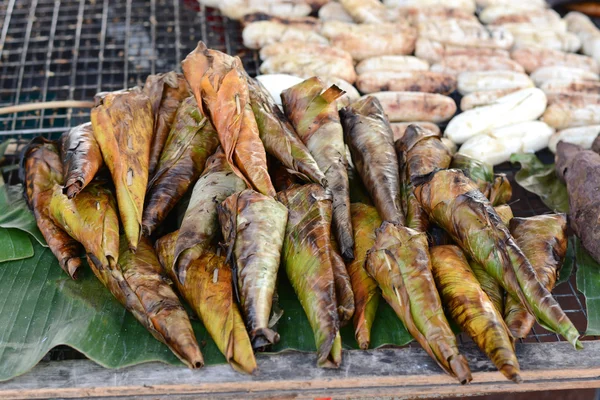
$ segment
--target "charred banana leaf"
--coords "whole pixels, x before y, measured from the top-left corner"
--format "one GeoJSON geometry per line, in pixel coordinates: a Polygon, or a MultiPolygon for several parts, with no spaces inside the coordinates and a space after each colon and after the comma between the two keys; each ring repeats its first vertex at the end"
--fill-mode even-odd
{"type": "Polygon", "coordinates": [[[350,277],[343,259],[339,253],[339,249],[335,237],[331,236],[330,240],[332,246],[331,259],[336,291],[336,297],[338,305],[338,314],[341,327],[349,323],[355,312],[354,294],[353,291],[350,277]]]}
{"type": "Polygon", "coordinates": [[[332,264],[332,248],[330,240],[330,231],[332,215],[332,198],[320,185],[311,184],[292,188],[278,194],[278,199],[288,207],[288,221],[282,256],[286,272],[307,316],[314,334],[317,351],[317,366],[327,368],[338,368],[341,363],[342,350],[335,288],[332,264]]]}
{"type": "Polygon", "coordinates": [[[153,117],[150,99],[138,89],[127,91],[107,93],[91,111],[91,118],[94,136],[100,148],[105,163],[111,173],[115,188],[120,217],[131,250],[135,251],[141,236],[141,228],[143,207],[148,180],[148,163],[153,132],[153,117]]]}
{"type": "Polygon", "coordinates": [[[444,304],[452,317],[461,328],[465,332],[472,338],[481,350],[485,352],[503,375],[508,379],[518,383],[522,382],[519,366],[514,350],[514,343],[502,316],[482,289],[470,268],[466,258],[458,246],[433,246],[430,251],[434,278],[444,304]]]}
{"type": "Polygon", "coordinates": [[[182,64],[185,76],[196,98],[198,105],[205,115],[209,116],[218,133],[220,144],[233,171],[247,182],[248,186],[263,194],[273,197],[276,193],[268,173],[265,149],[260,139],[258,126],[250,104],[249,92],[244,70],[240,59],[218,51],[208,49],[203,42],[199,42],[197,48],[189,54],[182,64]]]}
{"type": "MultiPolygon", "coordinates": [[[[513,218],[510,222],[510,231],[514,238],[533,267],[538,281],[550,292],[554,288],[566,254],[567,246],[567,237],[566,232],[567,222],[565,214],[554,214],[552,215],[540,215],[527,218],[513,218]]],[[[526,337],[535,322],[535,318],[520,304],[508,297],[504,318],[513,336],[520,338],[526,337]]]]}
{"type": "Polygon", "coordinates": [[[500,283],[508,293],[525,306],[529,312],[534,313],[540,324],[563,336],[577,348],[582,348],[577,330],[551,294],[537,279],[534,269],[514,240],[496,212],[474,183],[459,170],[439,170],[415,189],[415,195],[431,219],[448,232],[453,239],[472,260],[482,265],[486,271],[500,283]]]}
{"type": "Polygon", "coordinates": [[[340,110],[340,115],[346,142],[349,146],[353,161],[362,180],[369,192],[381,217],[385,221],[403,224],[404,220],[400,195],[400,182],[398,161],[394,147],[392,131],[382,106],[377,98],[371,96],[367,96],[340,110]]]}
{"type": "Polygon", "coordinates": [[[153,177],[172,125],[181,102],[191,94],[184,76],[173,71],[163,74],[149,75],[144,86],[144,91],[151,100],[154,119],[154,132],[151,146],[149,162],[149,177],[153,177]]]}
{"type": "Polygon", "coordinates": [[[489,199],[493,206],[496,206],[508,203],[512,195],[512,188],[505,174],[502,173],[494,175],[493,170],[493,166],[489,164],[463,154],[457,153],[452,158],[451,168],[459,169],[476,184],[480,191],[489,199]]]}
{"type": "Polygon", "coordinates": [[[214,247],[220,234],[217,206],[229,196],[246,188],[245,182],[233,172],[222,149],[218,148],[214,155],[208,159],[203,173],[195,185],[180,228],[175,250],[174,260],[177,264],[173,266],[179,282],[184,284],[186,267],[190,262],[200,257],[203,251],[214,247]]]}
{"type": "Polygon", "coordinates": [[[409,228],[397,226],[384,221],[382,225],[377,231],[375,244],[368,254],[367,265],[368,272],[377,282],[385,299],[394,310],[407,329],[429,355],[449,374],[455,377],[463,384],[470,382],[472,378],[467,361],[458,351],[456,339],[445,317],[441,301],[436,288],[431,269],[431,263],[426,235],[409,228]]]}
{"type": "Polygon", "coordinates": [[[79,243],[53,222],[50,216],[50,206],[55,184],[61,185],[63,181],[63,168],[58,149],[54,143],[41,137],[37,137],[31,141],[24,151],[21,163],[21,172],[25,187],[25,195],[28,205],[33,211],[37,225],[54,255],[58,260],[61,267],[71,278],[76,279],[78,270],[83,261],[79,258],[80,250],[79,243]]]}
{"type": "Polygon", "coordinates": [[[493,207],[501,205],[506,204],[510,201],[512,195],[512,187],[508,178],[504,173],[494,174],[494,179],[491,185],[489,199],[493,207]]]}
{"type": "Polygon", "coordinates": [[[75,127],[64,133],[60,139],[61,149],[61,156],[65,175],[63,192],[70,198],[74,197],[93,180],[98,170],[102,167],[104,163],[99,146],[94,137],[91,123],[86,123],[75,127]]]}
{"type": "Polygon", "coordinates": [[[184,195],[191,185],[195,183],[203,171],[207,160],[216,150],[219,144],[217,134],[209,120],[202,115],[193,96],[189,97],[181,103],[162,152],[155,175],[148,185],[146,201],[146,206],[143,213],[142,228],[144,234],[150,236],[184,195]]]}
{"type": "Polygon", "coordinates": [[[174,251],[179,231],[177,231],[160,238],[156,244],[157,253],[161,263],[176,285],[179,291],[201,320],[204,326],[227,361],[235,370],[251,374],[257,367],[251,344],[244,322],[235,302],[232,284],[233,280],[231,269],[227,264],[225,257],[217,254],[213,248],[206,248],[200,258],[186,265],[186,278],[185,283],[181,283],[176,272],[172,267],[174,263],[174,251]]]}
{"type": "Polygon", "coordinates": [[[350,276],[354,296],[355,310],[353,321],[357,343],[361,349],[368,349],[370,344],[370,334],[380,300],[380,295],[377,283],[369,274],[366,269],[367,252],[375,245],[376,229],[381,225],[382,221],[375,207],[359,203],[352,203],[351,208],[352,222],[354,230],[355,246],[355,259],[347,265],[348,272],[350,276]]]}
{"type": "Polygon", "coordinates": [[[318,78],[313,77],[298,84],[281,93],[285,112],[302,141],[304,142],[325,175],[328,185],[332,192],[333,200],[333,212],[334,232],[344,260],[352,260],[354,244],[350,213],[349,185],[346,154],[342,128],[339,117],[336,101],[344,92],[340,89],[333,85],[323,93],[324,85],[318,78]]]}
{"type": "Polygon", "coordinates": [[[234,282],[238,289],[240,304],[246,320],[252,342],[254,348],[261,348],[279,341],[279,335],[268,326],[276,283],[287,222],[287,208],[276,200],[250,189],[230,195],[218,208],[219,219],[226,245],[228,262],[233,266],[234,282]]]}

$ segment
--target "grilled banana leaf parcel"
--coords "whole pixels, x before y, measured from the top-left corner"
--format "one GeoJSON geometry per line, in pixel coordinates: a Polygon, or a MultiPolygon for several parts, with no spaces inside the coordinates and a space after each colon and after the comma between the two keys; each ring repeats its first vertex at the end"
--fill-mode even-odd
{"type": "MultiPolygon", "coordinates": [[[[567,246],[567,237],[566,233],[567,221],[565,214],[554,214],[550,215],[540,215],[527,218],[513,218],[510,223],[510,231],[514,238],[533,267],[538,281],[549,291],[553,290],[555,285],[566,254],[567,246]]],[[[508,299],[504,318],[514,337],[521,338],[526,337],[535,322],[535,318],[520,304],[509,297],[508,299]]]]}
{"type": "Polygon", "coordinates": [[[198,108],[195,98],[190,96],[181,103],[158,163],[156,173],[148,185],[145,208],[143,213],[142,228],[144,234],[150,236],[184,195],[190,186],[196,182],[204,169],[207,160],[216,150],[219,144],[218,136],[209,120],[203,116],[198,108]]]}
{"type": "Polygon", "coordinates": [[[312,155],[297,135],[288,119],[274,101],[270,94],[259,81],[246,75],[249,90],[250,102],[258,127],[261,140],[267,153],[279,160],[287,169],[307,181],[326,185],[326,179],[312,155]]]}
{"type": "Polygon", "coordinates": [[[268,173],[265,149],[260,139],[258,126],[250,104],[249,91],[245,73],[240,59],[215,50],[209,50],[203,42],[199,42],[197,48],[189,54],[182,64],[185,76],[189,84],[201,110],[205,115],[209,116],[218,133],[220,144],[233,171],[247,182],[248,186],[263,194],[273,197],[276,193],[268,173]]]}
{"type": "Polygon", "coordinates": [[[287,208],[276,200],[250,189],[246,189],[230,196],[218,206],[219,220],[227,248],[227,257],[229,264],[233,266],[234,283],[237,287],[241,307],[247,323],[251,340],[254,348],[260,348],[278,342],[280,336],[268,326],[276,283],[287,222],[287,208]]]}
{"type": "Polygon", "coordinates": [[[257,367],[251,344],[242,316],[235,303],[232,272],[226,261],[226,257],[216,254],[214,248],[209,248],[204,251],[199,259],[193,261],[187,265],[186,278],[185,283],[180,283],[177,272],[173,269],[174,261],[174,251],[179,231],[176,231],[163,237],[156,242],[156,247],[159,259],[164,268],[175,283],[178,290],[200,319],[217,346],[231,366],[237,371],[248,373],[252,373],[257,367]]]}
{"type": "Polygon", "coordinates": [[[339,249],[335,237],[332,235],[330,239],[332,248],[331,256],[332,268],[334,278],[334,282],[336,290],[336,298],[338,306],[338,312],[340,327],[342,327],[349,323],[353,316],[355,311],[354,295],[349,274],[343,259],[339,253],[339,249]]]}
{"type": "Polygon", "coordinates": [[[543,326],[563,336],[577,348],[582,348],[577,330],[551,294],[537,279],[534,269],[512,237],[489,202],[478,189],[476,185],[459,170],[439,170],[415,188],[415,195],[432,221],[444,229],[472,260],[482,265],[489,274],[502,284],[505,290],[532,312],[543,326]]]}
{"type": "Polygon", "coordinates": [[[129,248],[126,236],[121,236],[118,263],[110,262],[108,268],[100,264],[96,264],[94,259],[88,257],[89,264],[97,278],[108,288],[116,299],[142,323],[155,338],[167,345],[172,352],[186,365],[190,368],[199,368],[203,366],[204,362],[187,314],[163,272],[154,249],[146,237],[141,237],[137,251],[133,253],[129,248]]]}
{"type": "Polygon", "coordinates": [[[458,246],[433,246],[430,251],[434,278],[443,302],[452,317],[464,332],[468,333],[481,350],[485,352],[503,375],[508,379],[518,383],[522,381],[519,366],[514,350],[514,343],[502,316],[482,289],[470,268],[467,260],[458,246]]]}
{"type": "Polygon", "coordinates": [[[149,162],[149,177],[153,177],[162,152],[176,115],[178,109],[182,101],[191,95],[188,85],[183,75],[172,71],[164,74],[149,75],[144,86],[144,91],[151,100],[154,119],[154,132],[151,146],[149,162]]]}
{"type": "Polygon", "coordinates": [[[354,297],[355,311],[353,321],[356,341],[361,349],[368,349],[370,344],[370,334],[380,300],[380,295],[377,283],[369,274],[366,269],[367,252],[372,248],[375,242],[377,228],[381,225],[382,221],[375,207],[360,203],[352,203],[351,208],[352,222],[354,230],[355,246],[355,259],[347,265],[348,272],[350,276],[354,297]]]}
{"type": "Polygon", "coordinates": [[[229,196],[246,188],[244,181],[233,172],[222,149],[218,148],[215,154],[208,159],[203,174],[195,184],[188,207],[183,218],[175,248],[174,264],[173,268],[180,284],[185,282],[186,267],[190,262],[200,257],[203,251],[214,247],[220,234],[217,206],[229,196]]]}
{"type": "Polygon", "coordinates": [[[344,260],[352,260],[354,244],[350,213],[349,185],[346,154],[342,128],[339,117],[336,101],[343,93],[339,88],[333,86],[323,92],[325,86],[318,78],[312,77],[284,91],[281,95],[285,112],[299,136],[314,157],[320,168],[324,173],[333,197],[333,214],[334,232],[344,260]]]}
{"type": "Polygon", "coordinates": [[[379,100],[371,96],[366,96],[340,110],[340,115],[346,143],[348,144],[355,166],[371,196],[382,220],[403,224],[404,218],[400,196],[400,183],[398,161],[394,147],[392,130],[379,100]]]}
{"type": "Polygon", "coordinates": [[[302,305],[313,331],[317,350],[317,366],[327,368],[338,368],[341,363],[342,350],[335,287],[332,266],[332,248],[330,240],[330,230],[332,215],[332,199],[326,190],[318,184],[298,186],[278,194],[278,198],[288,209],[288,221],[282,256],[286,273],[302,305]]]}
{"type": "Polygon", "coordinates": [[[49,213],[51,201],[55,185],[63,183],[63,168],[58,149],[54,143],[38,136],[24,149],[21,164],[21,173],[25,188],[25,195],[28,205],[33,211],[37,225],[52,252],[58,260],[61,267],[71,278],[75,279],[82,262],[79,256],[80,250],[80,244],[52,221],[49,213]]]}
{"type": "Polygon", "coordinates": [[[141,228],[143,207],[148,180],[148,163],[153,132],[153,117],[150,99],[138,89],[126,91],[112,92],[105,95],[91,111],[91,120],[95,138],[100,148],[105,163],[110,171],[115,187],[120,218],[131,250],[135,251],[141,235],[141,228]]]}
{"type": "Polygon", "coordinates": [[[369,273],[377,282],[385,299],[394,310],[407,329],[429,355],[449,374],[455,377],[463,384],[472,381],[471,373],[466,359],[459,353],[455,337],[444,314],[442,304],[434,282],[426,234],[418,232],[412,229],[395,225],[384,221],[382,225],[377,231],[375,244],[368,254],[367,269],[369,273]]]}
{"type": "Polygon", "coordinates": [[[492,165],[463,154],[458,153],[453,156],[451,166],[449,167],[462,170],[465,175],[475,182],[480,191],[489,199],[493,206],[496,206],[508,203],[512,195],[512,188],[505,174],[494,174],[492,165]]]}
{"type": "Polygon", "coordinates": [[[60,140],[61,148],[61,157],[64,169],[64,187],[63,191],[70,199],[75,196],[92,181],[97,173],[104,163],[99,146],[94,137],[91,123],[88,122],[75,127],[66,132],[62,135],[60,140]]]}
{"type": "Polygon", "coordinates": [[[489,199],[491,203],[494,207],[500,205],[507,204],[510,200],[512,196],[512,187],[508,178],[505,173],[494,174],[494,179],[491,185],[489,199]]]}

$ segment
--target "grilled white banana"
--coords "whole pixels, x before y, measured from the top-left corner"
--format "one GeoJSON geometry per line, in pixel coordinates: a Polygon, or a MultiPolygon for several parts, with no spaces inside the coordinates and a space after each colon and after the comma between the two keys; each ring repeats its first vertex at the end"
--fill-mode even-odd
{"type": "Polygon", "coordinates": [[[251,49],[259,49],[269,44],[291,40],[295,40],[325,44],[329,43],[327,39],[314,31],[288,26],[277,22],[269,21],[260,21],[249,24],[243,29],[242,36],[244,45],[251,49]]]}
{"type": "Polygon", "coordinates": [[[590,149],[595,139],[600,133],[600,125],[592,125],[588,126],[584,126],[565,129],[556,132],[551,137],[548,144],[548,148],[554,153],[556,152],[556,148],[559,141],[562,141],[578,145],[585,149],[590,149]]]}
{"type": "Polygon", "coordinates": [[[345,11],[350,15],[355,22],[359,23],[376,24],[391,21],[389,12],[383,4],[378,0],[339,0],[340,4],[344,7],[345,11]]]}
{"type": "Polygon", "coordinates": [[[513,45],[514,39],[511,33],[502,28],[487,28],[478,22],[466,20],[460,20],[448,19],[446,20],[435,20],[423,21],[418,24],[419,37],[437,41],[443,43],[467,47],[478,47],[504,49],[508,49],[513,45]]]}
{"type": "Polygon", "coordinates": [[[600,79],[597,73],[583,69],[564,66],[550,66],[546,67],[542,67],[537,69],[530,75],[536,86],[540,86],[545,82],[558,80],[569,81],[579,81],[583,80],[596,81],[600,79]]]}
{"type": "Polygon", "coordinates": [[[487,132],[497,128],[522,122],[534,120],[544,113],[547,103],[546,95],[540,89],[534,88],[529,88],[512,93],[499,99],[493,104],[472,109],[459,114],[452,119],[448,124],[445,131],[445,136],[458,144],[462,144],[470,138],[479,134],[487,132]]]}
{"type": "Polygon", "coordinates": [[[356,65],[356,70],[357,74],[363,74],[368,72],[383,71],[394,71],[398,72],[407,71],[429,70],[429,62],[413,56],[380,56],[378,57],[374,57],[363,60],[356,65]]]}
{"type": "Polygon", "coordinates": [[[413,25],[417,25],[421,21],[448,19],[455,19],[468,20],[478,22],[477,17],[472,13],[461,9],[448,7],[439,7],[430,7],[426,8],[422,7],[404,7],[388,8],[388,12],[392,18],[407,18],[413,25]]]}
{"type": "Polygon", "coordinates": [[[557,24],[563,26],[566,30],[566,24],[557,12],[551,9],[544,9],[537,7],[529,7],[525,4],[523,7],[515,8],[503,6],[493,6],[485,8],[479,13],[479,17],[482,22],[486,24],[526,23],[539,23],[543,25],[557,24]]]}
{"type": "Polygon", "coordinates": [[[431,66],[431,71],[447,73],[448,74],[457,75],[462,72],[469,71],[488,71],[492,70],[496,71],[500,70],[520,72],[524,72],[524,68],[515,61],[505,57],[479,56],[458,55],[456,56],[450,56],[446,57],[439,62],[431,66]]]}
{"type": "Polygon", "coordinates": [[[282,105],[281,96],[280,96],[283,91],[303,81],[303,79],[299,77],[286,74],[267,74],[256,76],[256,79],[260,81],[274,99],[275,103],[281,106],[282,105]]]}
{"type": "Polygon", "coordinates": [[[479,91],[518,88],[524,88],[533,87],[534,84],[527,74],[510,71],[475,71],[473,72],[464,72],[458,75],[457,85],[459,92],[463,95],[479,91]]]}
{"type": "Polygon", "coordinates": [[[500,7],[511,8],[534,8],[543,9],[547,8],[546,0],[476,0],[476,4],[479,8],[483,9],[496,6],[500,7]]]}
{"type": "Polygon", "coordinates": [[[351,23],[354,22],[352,17],[348,14],[344,8],[340,3],[332,1],[324,5],[319,9],[318,16],[320,20],[324,21],[338,21],[351,23]]]}
{"type": "Polygon", "coordinates": [[[356,74],[353,63],[343,58],[307,53],[292,53],[290,54],[282,54],[268,58],[260,65],[260,72],[264,74],[288,74],[306,78],[314,76],[333,76],[338,77],[352,83],[356,82],[356,74]]]}
{"type": "Polygon", "coordinates": [[[571,101],[554,101],[553,103],[549,104],[542,118],[542,120],[551,126],[557,129],[563,129],[575,127],[600,124],[600,104],[596,103],[578,104],[571,101]]]}
{"type": "Polygon", "coordinates": [[[530,73],[542,67],[559,66],[573,67],[583,69],[591,72],[598,73],[599,69],[599,65],[597,61],[588,56],[578,54],[568,53],[556,50],[531,47],[533,48],[522,48],[511,51],[511,58],[523,66],[526,72],[530,73]]]}
{"type": "Polygon", "coordinates": [[[518,33],[513,32],[515,48],[523,48],[538,47],[569,52],[577,52],[581,47],[581,41],[578,36],[570,32],[560,32],[552,30],[541,30],[531,26],[531,30],[523,30],[518,33]]]}
{"type": "Polygon", "coordinates": [[[474,0],[384,0],[384,4],[389,7],[412,7],[431,8],[442,7],[459,9],[472,14],[475,13],[476,5],[474,0]]]}
{"type": "Polygon", "coordinates": [[[320,30],[321,25],[321,21],[317,18],[309,16],[301,17],[280,17],[260,12],[254,12],[243,16],[240,20],[240,24],[244,27],[254,22],[267,21],[278,23],[295,28],[309,30],[316,32],[320,30]]]}
{"type": "Polygon", "coordinates": [[[473,47],[468,47],[457,45],[447,44],[424,38],[419,38],[416,43],[415,48],[415,54],[417,57],[427,61],[432,64],[440,61],[447,57],[462,55],[477,57],[483,57],[487,56],[494,57],[503,57],[508,58],[509,54],[507,50],[489,48],[473,47]]]}
{"type": "Polygon", "coordinates": [[[444,73],[428,71],[408,71],[404,72],[390,71],[376,71],[372,72],[367,72],[359,75],[356,82],[358,89],[363,93],[370,93],[384,91],[401,91],[449,94],[456,90],[456,79],[453,75],[444,73]]]}
{"type": "Polygon", "coordinates": [[[489,132],[476,135],[465,142],[460,148],[459,153],[464,154],[479,160],[493,165],[497,165],[508,161],[512,153],[520,153],[535,152],[547,147],[550,138],[555,130],[543,122],[539,121],[527,121],[491,130],[489,132]]]}
{"type": "Polygon", "coordinates": [[[574,80],[576,81],[566,80],[547,80],[540,87],[545,93],[559,93],[572,94],[583,93],[600,95],[600,81],[582,81],[574,80]]]}
{"type": "Polygon", "coordinates": [[[257,12],[262,12],[271,15],[281,17],[301,17],[309,15],[312,11],[310,5],[304,2],[298,1],[264,0],[220,0],[217,5],[220,9],[222,14],[232,19],[240,19],[245,15],[257,12]]]}
{"type": "Polygon", "coordinates": [[[376,97],[380,102],[390,121],[393,122],[418,121],[424,121],[438,123],[444,122],[452,118],[456,111],[456,105],[453,99],[447,96],[438,94],[414,92],[377,92],[369,95],[376,97]]]}
{"type": "Polygon", "coordinates": [[[584,14],[577,12],[570,12],[563,18],[567,23],[567,29],[577,35],[583,44],[582,49],[583,53],[594,58],[596,61],[600,62],[600,31],[590,19],[584,14]]]}
{"type": "Polygon", "coordinates": [[[413,124],[418,125],[422,128],[433,132],[437,134],[437,135],[441,135],[441,131],[438,125],[434,123],[430,122],[422,121],[415,121],[413,122],[394,122],[390,123],[393,133],[393,138],[394,142],[402,138],[404,135],[408,126],[413,124]]]}
{"type": "Polygon", "coordinates": [[[520,88],[512,88],[508,89],[489,90],[474,92],[462,97],[460,105],[460,110],[465,111],[478,107],[485,106],[495,103],[498,99],[522,89],[520,88]]]}
{"type": "Polygon", "coordinates": [[[260,58],[264,60],[270,57],[285,54],[303,53],[308,54],[323,55],[327,57],[337,57],[352,62],[352,56],[344,50],[327,45],[318,43],[307,43],[296,40],[287,40],[289,41],[273,43],[261,48],[260,53],[260,58]]]}

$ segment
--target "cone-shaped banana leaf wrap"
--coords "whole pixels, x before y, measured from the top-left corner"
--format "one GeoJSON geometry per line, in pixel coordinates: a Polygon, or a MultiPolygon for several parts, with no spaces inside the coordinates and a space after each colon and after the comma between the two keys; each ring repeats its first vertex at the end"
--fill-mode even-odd
{"type": "Polygon", "coordinates": [[[100,182],[95,181],[86,186],[75,198],[70,199],[62,193],[62,186],[55,184],[49,207],[50,216],[54,223],[83,245],[88,256],[97,268],[108,270],[114,266],[119,258],[119,222],[116,202],[111,191],[103,186],[100,182]]]}
{"type": "Polygon", "coordinates": [[[76,279],[78,270],[82,263],[80,256],[80,244],[52,221],[49,213],[51,201],[55,185],[63,183],[63,168],[57,147],[54,142],[49,141],[40,136],[30,142],[28,146],[24,149],[21,161],[21,175],[25,188],[25,195],[28,205],[33,211],[37,225],[52,252],[58,260],[61,267],[71,278],[76,279]]]}
{"type": "Polygon", "coordinates": [[[375,244],[367,255],[367,271],[377,281],[383,296],[394,310],[407,329],[423,348],[446,372],[455,377],[462,383],[468,383],[472,379],[467,360],[459,353],[455,337],[444,314],[442,304],[436,288],[431,269],[431,263],[426,235],[409,228],[398,226],[384,221],[382,225],[377,231],[375,244]]]}
{"type": "Polygon", "coordinates": [[[344,92],[334,85],[323,93],[324,85],[318,78],[312,77],[284,91],[281,95],[285,112],[299,136],[309,150],[324,173],[333,197],[333,220],[334,230],[341,253],[345,260],[354,259],[353,250],[354,246],[350,212],[349,184],[347,170],[347,160],[342,128],[339,117],[336,101],[344,92]]]}
{"type": "Polygon", "coordinates": [[[279,335],[268,326],[276,283],[287,222],[287,208],[275,199],[250,189],[246,189],[230,196],[218,206],[219,220],[227,248],[227,257],[229,264],[233,267],[234,283],[237,287],[240,303],[254,348],[261,348],[279,341],[279,335]]]}
{"type": "Polygon", "coordinates": [[[144,91],[151,100],[154,119],[154,132],[152,140],[149,161],[149,177],[153,177],[172,125],[181,102],[191,94],[187,83],[184,76],[173,71],[167,73],[155,75],[149,75],[144,86],[144,91]]]}
{"type": "Polygon", "coordinates": [[[330,238],[330,233],[332,214],[332,197],[324,188],[317,184],[311,184],[292,188],[278,194],[278,198],[288,209],[288,221],[282,256],[286,273],[307,316],[313,332],[317,349],[317,366],[328,368],[338,368],[341,363],[342,350],[335,288],[332,264],[332,248],[330,238]]]}
{"type": "Polygon", "coordinates": [[[63,134],[60,139],[61,149],[61,156],[64,169],[64,187],[63,191],[70,199],[75,196],[93,180],[97,172],[104,164],[101,152],[99,146],[94,137],[91,123],[88,122],[73,128],[63,134]]]}
{"type": "Polygon", "coordinates": [[[233,172],[222,149],[218,148],[215,154],[208,159],[203,174],[195,184],[188,207],[183,218],[175,248],[174,262],[176,263],[173,267],[180,283],[185,282],[185,276],[188,264],[192,261],[200,257],[204,250],[213,248],[220,234],[217,206],[219,204],[232,194],[247,189],[244,181],[233,172]]]}
{"type": "Polygon", "coordinates": [[[453,156],[450,168],[459,169],[476,184],[480,191],[489,199],[493,206],[496,206],[508,203],[512,195],[512,188],[505,174],[494,174],[492,165],[463,154],[458,153],[453,156]]]}
{"type": "MultiPolygon", "coordinates": [[[[510,223],[510,231],[516,242],[532,265],[538,281],[549,291],[553,290],[566,255],[567,245],[567,237],[566,233],[567,223],[566,214],[553,214],[551,215],[540,215],[527,218],[513,218],[510,223]]],[[[514,337],[525,338],[535,323],[535,318],[519,303],[508,297],[504,318],[514,337]]]]}
{"type": "Polygon", "coordinates": [[[395,152],[391,127],[379,100],[371,96],[367,96],[340,110],[340,116],[344,132],[345,141],[348,145],[351,153],[353,162],[374,203],[382,220],[403,224],[404,218],[400,196],[400,184],[398,160],[395,152]]]}
{"type": "Polygon", "coordinates": [[[579,333],[551,294],[537,279],[534,269],[514,240],[496,212],[474,183],[459,170],[439,170],[415,188],[415,195],[432,221],[436,223],[446,230],[454,240],[472,260],[482,265],[488,273],[498,281],[510,295],[516,298],[535,315],[540,324],[563,336],[577,348],[583,347],[578,339],[579,333]]]}
{"type": "Polygon", "coordinates": [[[372,248],[375,242],[377,228],[381,225],[382,221],[375,207],[360,203],[352,203],[351,211],[355,242],[355,259],[346,265],[350,276],[354,296],[355,310],[353,319],[356,341],[361,349],[368,349],[370,344],[370,333],[379,303],[380,295],[377,283],[368,273],[366,269],[367,252],[372,248]]]}
{"type": "Polygon", "coordinates": [[[247,182],[248,186],[263,194],[272,196],[276,194],[268,173],[265,148],[259,137],[259,130],[250,103],[248,86],[242,64],[240,59],[215,50],[209,50],[203,42],[199,42],[197,48],[189,54],[182,64],[185,76],[203,113],[209,116],[218,133],[220,144],[233,171],[247,182]]]}
{"type": "Polygon", "coordinates": [[[174,263],[174,251],[179,231],[176,231],[163,237],[156,242],[157,253],[161,263],[169,275],[176,284],[178,290],[200,319],[217,346],[231,366],[237,371],[251,373],[256,369],[256,362],[249,337],[241,314],[237,307],[234,297],[233,280],[231,269],[227,264],[225,257],[217,254],[214,248],[208,248],[204,251],[199,259],[193,261],[187,265],[186,279],[184,283],[179,282],[176,271],[172,267],[174,263]]]}
{"type": "Polygon", "coordinates": [[[261,140],[267,153],[279,160],[286,168],[305,181],[311,181],[326,186],[325,176],[307,148],[297,135],[292,125],[268,92],[260,82],[246,75],[249,90],[250,102],[258,127],[261,140]]]}
{"type": "Polygon", "coordinates": [[[153,134],[153,117],[150,99],[138,89],[108,93],[91,112],[91,119],[95,138],[100,148],[105,163],[111,173],[115,188],[120,218],[131,250],[135,251],[141,235],[141,229],[142,217],[145,195],[148,182],[148,165],[150,146],[153,134]]]}
{"type": "Polygon", "coordinates": [[[509,202],[512,196],[512,187],[508,178],[505,173],[494,174],[494,179],[491,185],[489,199],[493,207],[505,204],[509,202]]]}
{"type": "Polygon", "coordinates": [[[521,382],[519,365],[514,350],[514,343],[502,316],[482,289],[470,268],[466,258],[458,246],[434,246],[430,250],[434,278],[442,300],[452,318],[475,342],[482,351],[486,353],[493,363],[506,378],[517,383],[521,382]]]}
{"type": "Polygon", "coordinates": [[[349,323],[355,312],[355,308],[354,295],[349,274],[343,259],[340,254],[339,247],[334,236],[331,236],[330,240],[332,248],[331,257],[332,267],[334,278],[334,282],[336,290],[336,298],[338,306],[338,314],[341,327],[349,323]]]}
{"type": "Polygon", "coordinates": [[[194,97],[190,96],[182,102],[179,108],[159,161],[155,175],[148,184],[148,188],[142,222],[142,229],[145,235],[150,236],[165,219],[173,208],[185,194],[190,186],[196,182],[204,169],[207,160],[216,150],[219,144],[218,136],[210,121],[201,114],[194,97]]]}

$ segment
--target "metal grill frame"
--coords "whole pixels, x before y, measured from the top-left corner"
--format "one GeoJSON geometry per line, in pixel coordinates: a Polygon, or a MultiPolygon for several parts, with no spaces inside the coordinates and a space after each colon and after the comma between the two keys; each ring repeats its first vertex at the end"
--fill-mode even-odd
{"type": "MultiPolygon", "coordinates": [[[[51,100],[92,100],[95,92],[121,89],[143,84],[147,75],[181,69],[181,61],[201,39],[209,47],[240,57],[250,75],[257,75],[260,62],[257,52],[244,48],[239,24],[220,15],[219,11],[199,5],[195,0],[139,0],[114,1],[106,0],[8,0],[0,5],[0,106],[51,100]]],[[[70,127],[89,120],[89,110],[76,108],[22,112],[0,116],[0,141],[12,137],[24,143],[34,136],[42,135],[48,138],[55,138],[70,127]]],[[[553,293],[581,332],[585,331],[587,317],[583,295],[576,290],[574,272],[569,281],[558,286],[553,293]]],[[[514,167],[507,164],[495,169],[508,174],[514,189],[512,207],[516,216],[529,216],[550,212],[537,196],[525,191],[514,182],[514,167]]],[[[536,325],[529,336],[520,342],[555,342],[564,339],[536,325]]],[[[14,182],[17,178],[14,169],[6,177],[8,182],[14,182]]],[[[64,352],[49,354],[53,360],[66,357],[64,352]]],[[[541,158],[551,162],[551,154],[546,151],[541,153],[541,158]]],[[[470,342],[466,335],[459,335],[461,342],[470,342]]],[[[67,358],[77,357],[76,353],[68,353],[67,358]]],[[[585,340],[594,340],[598,337],[586,337],[585,340]]]]}

